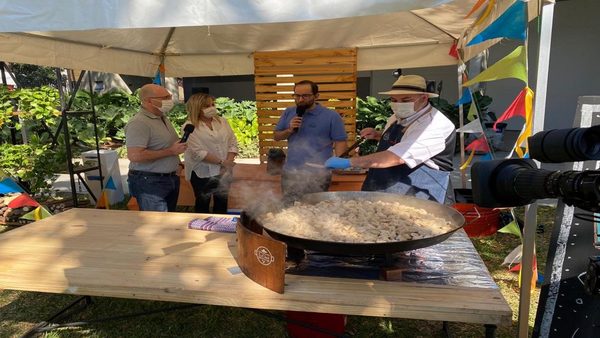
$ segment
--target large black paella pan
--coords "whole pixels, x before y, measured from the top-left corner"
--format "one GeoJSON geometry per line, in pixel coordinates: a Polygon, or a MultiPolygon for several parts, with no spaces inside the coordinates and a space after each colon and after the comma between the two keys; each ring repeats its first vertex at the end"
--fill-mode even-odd
{"type": "Polygon", "coordinates": [[[316,204],[323,201],[348,201],[352,200],[371,201],[398,202],[406,206],[423,209],[429,214],[442,218],[449,224],[448,231],[434,236],[416,239],[388,242],[355,243],[325,240],[318,238],[306,238],[287,234],[264,226],[260,221],[262,214],[269,212],[277,212],[284,208],[282,204],[276,203],[253,208],[244,211],[240,220],[246,224],[251,223],[261,226],[273,238],[284,242],[291,247],[333,254],[356,254],[361,255],[384,254],[402,251],[407,251],[430,246],[444,241],[463,226],[465,221],[463,216],[459,212],[452,208],[435,202],[418,199],[414,197],[395,194],[375,192],[325,192],[305,195],[301,201],[305,204],[316,204]]]}

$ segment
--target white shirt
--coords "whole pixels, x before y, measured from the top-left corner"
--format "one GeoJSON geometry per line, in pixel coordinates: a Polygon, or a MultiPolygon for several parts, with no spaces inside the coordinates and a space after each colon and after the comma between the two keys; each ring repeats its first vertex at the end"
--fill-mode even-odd
{"type": "MultiPolygon", "coordinates": [[[[455,126],[447,117],[436,109],[428,105],[420,111],[417,114],[430,107],[432,109],[416,120],[407,127],[400,142],[386,149],[399,157],[411,168],[413,168],[423,163],[429,167],[434,169],[439,170],[439,166],[430,159],[444,150],[446,146],[446,140],[448,136],[455,132],[455,126]]],[[[394,123],[399,123],[394,115],[387,120],[386,129],[394,123]]]]}
{"type": "MultiPolygon", "coordinates": [[[[188,181],[191,179],[192,170],[200,178],[210,177],[219,175],[221,167],[219,164],[214,164],[203,161],[209,152],[215,155],[220,159],[225,160],[229,152],[238,153],[238,145],[237,140],[227,120],[219,116],[212,117],[212,131],[202,120],[190,135],[187,142],[187,149],[184,154],[185,164],[185,176],[188,181]]],[[[186,121],[183,126],[190,124],[190,121],[186,121]]]]}

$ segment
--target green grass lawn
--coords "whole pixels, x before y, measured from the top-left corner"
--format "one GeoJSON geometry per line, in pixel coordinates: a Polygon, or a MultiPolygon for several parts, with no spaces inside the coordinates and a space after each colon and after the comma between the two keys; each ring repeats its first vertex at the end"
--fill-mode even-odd
{"type": "MultiPolygon", "coordinates": [[[[277,311],[262,313],[246,309],[217,306],[200,305],[195,307],[114,321],[100,322],[76,328],[58,329],[43,335],[47,337],[266,337],[286,337],[285,323],[280,320],[282,313],[277,311]]],[[[0,294],[0,337],[18,337],[38,323],[47,319],[63,307],[74,301],[77,296],[3,290],[0,294]]],[[[473,239],[474,244],[513,311],[512,326],[498,327],[497,337],[516,337],[519,296],[518,276],[500,265],[507,254],[520,244],[520,239],[513,235],[499,233],[492,236],[473,239]]],[[[442,330],[442,323],[435,321],[390,319],[355,316],[349,316],[346,329],[349,335],[357,337],[446,337],[442,330]]],[[[153,311],[185,304],[99,297],[93,297],[93,303],[82,311],[70,317],[67,321],[85,321],[144,311],[153,311]]],[[[540,207],[538,211],[538,223],[544,225],[544,232],[536,234],[538,270],[543,273],[545,268],[549,240],[551,235],[555,209],[548,207],[540,207]]],[[[484,337],[484,329],[482,325],[458,323],[450,323],[449,327],[452,337],[484,337]]],[[[532,293],[529,325],[532,330],[539,296],[539,288],[532,293]]],[[[11,229],[0,226],[0,233],[11,229]]]]}

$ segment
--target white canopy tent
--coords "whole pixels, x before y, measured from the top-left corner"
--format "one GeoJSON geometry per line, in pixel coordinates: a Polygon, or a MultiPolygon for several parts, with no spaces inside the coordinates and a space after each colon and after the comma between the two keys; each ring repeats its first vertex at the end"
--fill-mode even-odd
{"type": "MultiPolygon", "coordinates": [[[[181,0],[166,2],[158,0],[111,0],[95,1],[63,0],[41,3],[35,0],[0,1],[0,60],[4,61],[143,76],[153,76],[162,60],[165,66],[165,75],[171,77],[234,75],[253,74],[253,51],[303,50],[356,47],[358,51],[358,70],[369,70],[425,67],[457,64],[457,60],[448,54],[452,44],[474,20],[464,18],[476,1],[472,0],[370,0],[341,0],[319,1],[303,0],[283,2],[276,0],[251,1],[233,0],[181,0]]],[[[465,58],[469,59],[490,44],[468,52],[465,58]]],[[[510,5],[511,1],[500,1],[499,7],[510,5]]],[[[535,17],[536,9],[529,12],[535,17]]]]}

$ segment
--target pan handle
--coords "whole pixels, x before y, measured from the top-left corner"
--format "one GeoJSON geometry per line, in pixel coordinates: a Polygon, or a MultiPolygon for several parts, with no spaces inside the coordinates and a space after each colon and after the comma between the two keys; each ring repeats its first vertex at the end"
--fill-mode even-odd
{"type": "Polygon", "coordinates": [[[338,157],[347,158],[351,151],[358,147],[365,139],[361,137],[354,143],[344,152],[338,157]]]}

